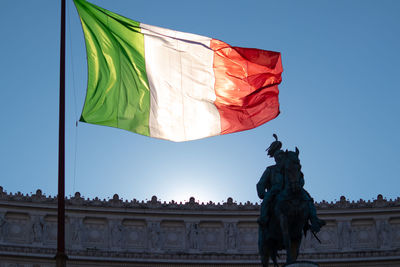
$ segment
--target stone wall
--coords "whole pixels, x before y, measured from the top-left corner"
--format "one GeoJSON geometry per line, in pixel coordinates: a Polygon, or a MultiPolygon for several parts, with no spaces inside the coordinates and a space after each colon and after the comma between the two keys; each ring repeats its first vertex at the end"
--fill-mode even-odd
{"type": "MultiPolygon", "coordinates": [[[[236,203],[229,197],[225,203],[197,203],[193,197],[188,203],[160,202],[154,195],[150,201],[124,201],[115,194],[111,200],[85,199],[77,192],[74,197],[66,198],[66,243],[69,266],[259,266],[259,258],[257,252],[258,227],[256,221],[260,206],[252,203],[236,203]]],[[[365,201],[349,202],[343,197],[337,202],[324,202],[316,203],[319,216],[328,222],[318,235],[322,243],[318,243],[312,235],[307,235],[302,244],[300,258],[317,262],[322,266],[400,266],[400,198],[393,200],[385,200],[380,194],[375,201],[365,201]]],[[[0,186],[0,267],[19,266],[54,266],[53,258],[55,253],[57,235],[56,198],[43,195],[39,189],[34,195],[27,195],[7,193],[0,186]]],[[[285,255],[281,255],[282,262],[285,255]]]]}

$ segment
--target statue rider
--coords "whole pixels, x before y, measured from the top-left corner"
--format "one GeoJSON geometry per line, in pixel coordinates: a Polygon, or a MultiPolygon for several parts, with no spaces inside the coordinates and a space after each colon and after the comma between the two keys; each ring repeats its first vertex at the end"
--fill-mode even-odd
{"type": "Polygon", "coordinates": [[[271,166],[267,167],[257,184],[257,193],[260,199],[263,199],[261,206],[260,215],[258,222],[260,225],[266,227],[269,220],[269,214],[271,210],[271,204],[275,198],[280,192],[283,188],[283,171],[282,173],[284,162],[284,152],[281,150],[282,144],[277,138],[276,134],[273,134],[276,140],[266,149],[268,157],[274,157],[276,164],[271,166]]]}
{"type": "MultiPolygon", "coordinates": [[[[261,226],[266,227],[268,226],[269,219],[272,208],[273,201],[283,188],[284,180],[283,171],[285,160],[285,152],[281,150],[282,144],[277,138],[276,134],[273,134],[275,141],[266,149],[268,156],[273,157],[276,163],[277,164],[267,167],[257,184],[257,193],[260,199],[263,199],[261,206],[260,215],[258,222],[261,226]]],[[[319,232],[320,228],[326,223],[317,217],[316,210],[313,199],[307,191],[303,188],[302,189],[303,199],[307,202],[310,216],[309,219],[311,222],[311,230],[315,233],[319,232]]],[[[303,174],[301,173],[303,180],[304,182],[303,174]]]]}

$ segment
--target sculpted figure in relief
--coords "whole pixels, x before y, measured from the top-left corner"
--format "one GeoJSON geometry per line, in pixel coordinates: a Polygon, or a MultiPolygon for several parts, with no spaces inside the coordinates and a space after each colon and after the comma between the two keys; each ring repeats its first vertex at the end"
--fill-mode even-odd
{"type": "Polygon", "coordinates": [[[351,228],[350,221],[343,221],[338,224],[339,242],[339,248],[344,249],[350,248],[351,246],[351,228]]]}
{"type": "Polygon", "coordinates": [[[236,231],[235,227],[233,223],[229,223],[226,228],[227,246],[228,249],[235,249],[236,247],[236,231]]]}
{"type": "Polygon", "coordinates": [[[0,242],[3,241],[4,235],[5,237],[5,232],[6,224],[7,222],[3,213],[1,213],[0,216],[0,242]]]}
{"type": "Polygon", "coordinates": [[[72,221],[71,225],[72,227],[72,242],[75,243],[80,243],[81,241],[81,223],[80,219],[76,218],[72,221]]]}
{"type": "Polygon", "coordinates": [[[42,240],[43,230],[44,224],[42,221],[41,217],[37,216],[34,220],[32,227],[33,235],[33,242],[41,242],[42,240]]]}
{"type": "Polygon", "coordinates": [[[111,230],[111,235],[112,245],[115,247],[122,247],[122,230],[123,230],[121,225],[117,222],[115,222],[111,230]]]}
{"type": "Polygon", "coordinates": [[[378,243],[378,247],[381,248],[387,248],[391,246],[391,235],[392,237],[391,231],[392,233],[390,225],[387,220],[381,220],[377,222],[378,243]]]}
{"type": "Polygon", "coordinates": [[[159,224],[155,222],[153,222],[150,224],[149,235],[150,243],[150,247],[153,249],[158,249],[160,248],[159,244],[160,238],[160,233],[159,224]]]}
{"type": "Polygon", "coordinates": [[[189,249],[198,249],[198,224],[196,223],[190,223],[189,227],[188,228],[188,234],[187,232],[188,239],[189,249]]]}

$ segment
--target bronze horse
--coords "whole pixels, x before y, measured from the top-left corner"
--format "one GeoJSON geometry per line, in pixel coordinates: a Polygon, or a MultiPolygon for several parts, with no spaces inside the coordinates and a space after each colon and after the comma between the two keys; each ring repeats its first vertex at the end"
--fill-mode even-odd
{"type": "Polygon", "coordinates": [[[302,232],[306,233],[309,228],[308,217],[309,219],[309,212],[307,200],[304,196],[305,192],[303,188],[304,184],[304,178],[301,169],[299,157],[299,151],[296,146],[296,152],[285,150],[285,160],[283,168],[283,176],[284,182],[282,191],[277,196],[274,201],[271,219],[269,220],[267,228],[260,226],[259,233],[262,237],[259,246],[260,254],[263,267],[267,267],[269,262],[269,258],[271,258],[275,266],[278,266],[277,262],[278,250],[286,249],[286,263],[291,263],[297,259],[300,245],[302,238],[302,232]]]}

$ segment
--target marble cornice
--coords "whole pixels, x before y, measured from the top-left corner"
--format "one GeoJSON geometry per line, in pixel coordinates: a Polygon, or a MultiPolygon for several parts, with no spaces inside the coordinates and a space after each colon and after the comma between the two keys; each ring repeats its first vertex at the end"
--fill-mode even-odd
{"type": "MultiPolygon", "coordinates": [[[[238,203],[229,198],[225,202],[221,203],[210,202],[206,203],[197,203],[193,197],[186,203],[172,201],[166,202],[159,201],[157,197],[153,196],[149,201],[139,201],[135,199],[129,201],[121,199],[116,193],[110,200],[96,198],[91,199],[82,197],[80,193],[76,192],[74,196],[65,198],[66,208],[72,210],[94,208],[98,207],[118,210],[123,209],[143,210],[144,214],[147,209],[153,213],[157,210],[163,210],[163,212],[170,210],[178,210],[194,211],[198,210],[214,212],[215,211],[244,211],[258,211],[260,206],[259,203],[252,203],[248,201],[244,203],[238,203]]],[[[378,195],[376,199],[372,200],[365,200],[361,199],[357,201],[349,201],[343,196],[337,201],[333,201],[329,202],[324,200],[315,204],[318,210],[323,213],[326,211],[333,212],[336,210],[345,210],[349,211],[366,209],[370,212],[382,212],[391,210],[391,209],[400,207],[400,198],[386,200],[382,195],[378,195]]],[[[15,193],[6,193],[0,185],[0,203],[21,206],[29,206],[33,203],[36,208],[49,208],[57,204],[57,197],[47,196],[39,189],[33,195],[23,194],[19,192],[15,193]]]]}
{"type": "MultiPolygon", "coordinates": [[[[79,260],[102,261],[111,260],[114,262],[151,262],[198,263],[205,263],[209,264],[216,263],[230,263],[234,264],[243,263],[259,263],[260,259],[258,254],[254,253],[233,254],[229,253],[196,253],[176,252],[146,253],[122,251],[117,252],[113,251],[106,251],[99,249],[77,250],[66,249],[67,254],[70,260],[79,260]]],[[[316,262],[353,262],[384,261],[400,260],[400,249],[394,249],[390,250],[379,251],[375,250],[363,250],[347,252],[316,252],[310,253],[304,252],[299,255],[299,260],[312,260],[316,262]]],[[[22,256],[36,258],[53,258],[56,252],[56,248],[45,248],[18,246],[0,246],[0,256],[22,256]]],[[[285,254],[279,253],[280,257],[278,262],[285,262],[285,254]]]]}

